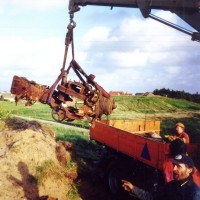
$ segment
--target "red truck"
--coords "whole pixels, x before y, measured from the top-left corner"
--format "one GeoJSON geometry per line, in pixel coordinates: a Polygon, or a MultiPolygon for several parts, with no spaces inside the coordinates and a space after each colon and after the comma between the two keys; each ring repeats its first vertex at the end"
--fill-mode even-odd
{"type": "MultiPolygon", "coordinates": [[[[159,135],[160,133],[160,121],[150,120],[101,120],[96,122],[90,129],[90,139],[95,141],[104,146],[103,153],[100,164],[105,173],[108,185],[112,193],[117,194],[122,192],[122,186],[121,179],[127,179],[132,181],[141,188],[152,190],[165,183],[165,179],[163,165],[171,156],[170,147],[170,143],[165,142],[159,135]],[[153,133],[156,137],[152,137],[153,133]]],[[[200,144],[187,144],[187,152],[197,164],[200,150],[200,144]]]]}

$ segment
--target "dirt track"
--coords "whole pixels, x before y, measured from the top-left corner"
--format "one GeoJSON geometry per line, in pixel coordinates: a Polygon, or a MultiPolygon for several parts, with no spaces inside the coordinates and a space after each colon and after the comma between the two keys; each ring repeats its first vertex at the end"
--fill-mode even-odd
{"type": "Polygon", "coordinates": [[[61,123],[53,121],[51,121],[40,119],[33,118],[29,117],[17,116],[16,117],[30,121],[32,120],[35,121],[41,122],[46,124],[50,124],[57,125],[70,128],[70,129],[74,129],[82,131],[88,131],[86,130],[90,131],[88,129],[79,127],[77,126],[73,126],[65,123],[61,123]]]}

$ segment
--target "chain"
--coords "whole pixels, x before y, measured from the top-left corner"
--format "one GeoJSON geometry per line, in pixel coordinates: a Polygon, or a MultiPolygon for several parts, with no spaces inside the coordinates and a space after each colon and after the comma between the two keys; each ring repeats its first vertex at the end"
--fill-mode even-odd
{"type": "Polygon", "coordinates": [[[74,20],[73,21],[74,15],[74,13],[70,13],[70,22],[67,28],[68,30],[67,35],[66,33],[65,46],[65,50],[63,64],[61,71],[64,71],[67,57],[68,49],[71,42],[72,48],[72,57],[74,60],[74,47],[73,34],[73,30],[76,26],[76,24],[74,20]]]}
{"type": "Polygon", "coordinates": [[[74,17],[74,13],[70,13],[70,26],[69,24],[71,31],[71,38],[72,52],[72,59],[74,59],[74,45],[73,34],[73,30],[76,26],[76,24],[74,20],[73,21],[74,17]]]}
{"type": "Polygon", "coordinates": [[[58,83],[63,77],[65,73],[65,68],[66,62],[68,51],[68,49],[71,42],[72,48],[72,57],[74,60],[74,49],[73,34],[73,30],[76,26],[76,24],[74,20],[73,21],[74,15],[74,14],[72,11],[70,14],[70,22],[67,28],[68,30],[66,34],[65,43],[65,49],[63,63],[61,70],[61,71],[60,75],[59,75],[54,83],[50,88],[48,95],[47,102],[50,102],[51,100],[51,98],[55,89],[55,88],[58,83]]]}

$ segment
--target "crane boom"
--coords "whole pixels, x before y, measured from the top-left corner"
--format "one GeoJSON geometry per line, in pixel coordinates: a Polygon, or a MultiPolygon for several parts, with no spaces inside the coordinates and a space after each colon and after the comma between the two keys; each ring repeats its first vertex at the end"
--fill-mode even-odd
{"type": "Polygon", "coordinates": [[[135,8],[139,8],[142,14],[145,18],[150,17],[157,20],[158,21],[177,29],[188,34],[192,36],[192,40],[200,41],[200,1],[198,0],[70,0],[69,3],[69,11],[72,12],[78,11],[80,9],[79,6],[88,6],[86,5],[101,6],[118,7],[135,8]],[[194,29],[197,31],[195,32],[188,31],[184,32],[181,28],[177,28],[178,26],[172,24],[171,22],[167,23],[166,20],[159,19],[159,21],[156,17],[152,17],[151,13],[151,9],[157,9],[161,10],[170,11],[174,13],[187,23],[194,29]]]}

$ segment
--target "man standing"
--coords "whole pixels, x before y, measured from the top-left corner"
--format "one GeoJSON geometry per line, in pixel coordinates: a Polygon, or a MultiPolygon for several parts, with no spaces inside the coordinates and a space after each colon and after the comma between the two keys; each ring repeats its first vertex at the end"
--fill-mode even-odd
{"type": "Polygon", "coordinates": [[[170,182],[165,184],[165,185],[154,192],[145,191],[145,190],[139,188],[128,181],[124,180],[122,180],[123,184],[122,187],[132,195],[142,200],[200,200],[200,189],[194,182],[192,178],[192,176],[194,169],[194,164],[191,158],[185,154],[181,154],[176,156],[175,157],[172,161],[173,165],[173,170],[174,180],[170,182]]]}
{"type": "Polygon", "coordinates": [[[175,137],[180,139],[186,144],[190,143],[190,139],[188,135],[184,130],[185,130],[185,128],[184,124],[180,123],[177,123],[176,126],[176,130],[178,134],[179,135],[175,137]]]}

